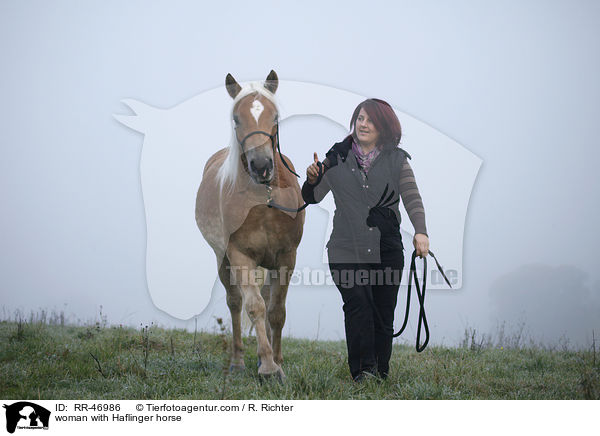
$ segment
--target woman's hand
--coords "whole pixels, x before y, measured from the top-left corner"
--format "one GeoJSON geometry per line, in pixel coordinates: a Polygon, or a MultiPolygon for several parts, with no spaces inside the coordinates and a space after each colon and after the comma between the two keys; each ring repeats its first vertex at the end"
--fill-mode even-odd
{"type": "Polygon", "coordinates": [[[316,152],[314,152],[314,161],[307,169],[307,180],[309,184],[313,185],[316,183],[319,173],[319,169],[317,163],[318,161],[319,163],[318,157],[316,152]]]}
{"type": "Polygon", "coordinates": [[[413,244],[415,248],[417,256],[422,258],[427,256],[429,251],[429,239],[427,235],[419,233],[414,235],[413,244]]]}

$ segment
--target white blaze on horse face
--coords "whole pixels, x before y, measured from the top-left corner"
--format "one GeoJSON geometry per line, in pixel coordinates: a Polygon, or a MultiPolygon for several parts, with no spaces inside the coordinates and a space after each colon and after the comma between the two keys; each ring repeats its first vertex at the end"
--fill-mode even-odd
{"type": "Polygon", "coordinates": [[[259,101],[258,100],[254,100],[251,108],[250,111],[252,115],[255,119],[258,126],[258,120],[264,109],[264,108],[263,104],[259,101]]]}

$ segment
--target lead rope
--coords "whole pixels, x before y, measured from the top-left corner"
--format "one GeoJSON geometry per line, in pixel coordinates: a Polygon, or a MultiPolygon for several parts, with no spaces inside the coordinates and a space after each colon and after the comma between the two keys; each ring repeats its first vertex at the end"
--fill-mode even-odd
{"type": "MultiPolygon", "coordinates": [[[[410,302],[412,282],[414,277],[415,289],[419,303],[419,312],[416,343],[416,351],[421,352],[425,349],[429,341],[430,334],[425,311],[426,280],[427,274],[427,262],[426,257],[423,257],[424,269],[423,267],[422,290],[419,284],[418,277],[416,270],[416,249],[412,253],[407,294],[407,299],[404,322],[402,326],[398,332],[392,335],[392,337],[399,337],[407,327],[410,309],[410,302]],[[425,329],[425,342],[420,346],[420,340],[421,332],[423,325],[425,329]]],[[[267,191],[268,195],[267,206],[290,212],[300,212],[310,204],[305,202],[300,208],[288,208],[274,203],[272,196],[272,187],[267,184],[267,191]]],[[[277,125],[276,136],[277,149],[281,160],[286,168],[297,177],[300,176],[290,168],[283,156],[280,149],[279,132],[279,125],[277,125]]],[[[373,299],[371,286],[369,284],[367,294],[382,329],[383,330],[384,324],[380,314],[375,304],[373,299]]],[[[429,251],[439,270],[449,287],[452,288],[450,283],[441,266],[433,252],[429,251]]],[[[314,186],[319,184],[324,174],[323,165],[321,162],[317,162],[319,174],[314,186]]],[[[385,190],[380,199],[380,204],[387,191],[388,187],[387,184],[385,190]]],[[[392,193],[383,203],[389,201],[393,195],[392,193]]]]}
{"type": "MultiPolygon", "coordinates": [[[[425,311],[425,296],[426,290],[427,262],[426,257],[422,257],[424,265],[422,283],[422,290],[419,284],[416,268],[416,249],[412,253],[407,294],[407,299],[404,322],[398,333],[392,334],[392,337],[397,337],[402,334],[407,326],[410,309],[410,304],[412,281],[414,277],[415,288],[419,302],[419,313],[416,342],[416,351],[421,352],[425,349],[429,341],[430,334],[425,311]],[[420,344],[421,330],[424,325],[425,331],[425,339],[423,345],[420,344]]],[[[384,324],[381,316],[375,304],[373,299],[371,286],[369,284],[367,294],[378,320],[383,331],[384,324]]],[[[433,252],[429,251],[443,277],[450,288],[452,287],[442,268],[433,252]]]]}
{"type": "MultiPolygon", "coordinates": [[[[410,302],[412,282],[414,277],[415,289],[419,303],[419,312],[416,343],[416,351],[421,352],[425,349],[429,341],[430,334],[425,311],[426,280],[427,274],[427,262],[426,257],[423,257],[424,269],[423,267],[422,291],[420,287],[416,270],[416,249],[412,253],[407,294],[407,299],[404,322],[402,326],[398,332],[392,335],[392,337],[399,337],[407,327],[410,309],[410,302]],[[425,329],[425,342],[420,346],[420,340],[421,332],[423,325],[425,329]]],[[[267,206],[290,212],[299,212],[307,207],[310,203],[305,203],[299,208],[288,208],[274,203],[272,196],[272,187],[267,184],[267,191],[268,195],[267,206]]],[[[279,125],[277,125],[276,136],[277,149],[281,160],[286,168],[297,177],[300,176],[289,167],[280,150],[279,131],[279,125]]],[[[373,299],[371,286],[369,284],[367,294],[382,329],[383,330],[384,324],[380,314],[375,304],[373,299]]],[[[433,252],[429,251],[439,270],[449,287],[452,288],[450,283],[441,266],[433,252]]],[[[319,184],[324,174],[323,165],[321,162],[317,162],[319,170],[319,174],[315,183],[315,186],[319,184]]],[[[381,197],[380,203],[387,191],[388,187],[387,184],[385,190],[381,197]]],[[[389,201],[394,194],[392,193],[383,203],[389,201]]]]}
{"type": "MultiPolygon", "coordinates": [[[[270,208],[274,207],[281,210],[289,212],[296,213],[301,211],[307,207],[311,203],[304,203],[301,207],[297,208],[289,208],[278,204],[273,201],[272,195],[272,187],[269,185],[267,185],[267,195],[268,193],[267,206],[270,208]]],[[[290,172],[299,177],[288,165],[282,155],[279,144],[279,128],[277,128],[276,136],[277,140],[277,147],[279,154],[280,158],[284,164],[284,165],[290,172]]],[[[314,185],[315,186],[319,184],[324,174],[323,164],[320,162],[316,162],[319,169],[319,174],[316,181],[314,185]]]]}
{"type": "MultiPolygon", "coordinates": [[[[422,291],[420,287],[416,270],[416,249],[412,253],[407,294],[407,299],[404,322],[402,326],[398,332],[392,335],[392,337],[399,337],[407,327],[410,309],[410,302],[412,282],[414,277],[415,289],[419,303],[419,312],[416,343],[416,351],[421,352],[425,349],[429,341],[430,334],[425,311],[426,280],[427,274],[427,262],[426,257],[423,257],[424,269],[423,267],[422,291]],[[425,342],[420,346],[420,340],[421,332],[423,325],[425,329],[425,342]]],[[[300,212],[310,204],[305,202],[300,208],[288,208],[274,203],[272,196],[272,187],[267,184],[267,191],[268,195],[267,206],[290,212],[300,212]]],[[[367,295],[383,331],[384,324],[380,314],[375,304],[373,299],[371,286],[369,284],[367,295]]],[[[279,137],[279,126],[277,123],[276,138],[277,148],[279,156],[286,168],[297,177],[301,177],[291,169],[281,153],[279,137]]],[[[450,288],[452,287],[442,268],[433,252],[429,251],[443,277],[450,288]]],[[[319,184],[324,174],[323,165],[321,162],[317,162],[319,174],[314,186],[319,184]]],[[[381,203],[387,191],[388,187],[387,184],[385,190],[380,200],[381,203]]],[[[389,201],[393,195],[392,193],[383,203],[389,201]]]]}

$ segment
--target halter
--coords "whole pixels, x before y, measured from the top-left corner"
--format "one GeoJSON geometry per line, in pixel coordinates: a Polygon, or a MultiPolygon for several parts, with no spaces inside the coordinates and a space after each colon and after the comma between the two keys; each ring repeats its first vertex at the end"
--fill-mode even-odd
{"type": "MultiPolygon", "coordinates": [[[[253,131],[246,135],[242,140],[243,141],[239,141],[242,152],[244,151],[244,145],[246,140],[253,135],[262,134],[270,138],[272,144],[273,150],[274,148],[274,141],[276,137],[278,130],[278,123],[277,126],[277,130],[275,134],[270,134],[266,132],[262,131],[253,131]]],[[[236,140],[237,138],[237,131],[236,133],[236,140]]]]}
{"type": "MultiPolygon", "coordinates": [[[[244,147],[246,140],[252,136],[259,134],[267,136],[271,141],[273,153],[275,150],[275,144],[277,147],[277,151],[281,160],[286,168],[297,177],[301,177],[297,173],[292,170],[283,156],[280,149],[279,132],[279,123],[277,120],[276,126],[276,130],[274,134],[270,134],[267,132],[258,130],[248,133],[240,142],[236,132],[236,138],[240,145],[242,152],[244,152],[244,147]]],[[[272,196],[272,187],[267,182],[266,187],[268,195],[267,206],[270,208],[274,207],[281,210],[289,212],[300,212],[310,204],[306,203],[299,208],[288,208],[274,203],[272,196]]],[[[322,163],[318,162],[317,164],[319,168],[319,175],[315,184],[319,183],[324,173],[322,163]]]]}
{"type": "Polygon", "coordinates": [[[301,177],[290,168],[287,162],[283,157],[280,149],[279,132],[279,123],[277,120],[276,126],[276,130],[275,134],[270,134],[264,131],[253,131],[249,133],[240,141],[237,137],[237,130],[236,133],[236,138],[240,144],[242,152],[244,152],[244,147],[246,140],[250,137],[254,135],[261,134],[267,136],[271,140],[272,146],[273,151],[275,151],[275,144],[277,144],[277,150],[282,161],[287,169],[293,174],[297,177],[301,177]]]}

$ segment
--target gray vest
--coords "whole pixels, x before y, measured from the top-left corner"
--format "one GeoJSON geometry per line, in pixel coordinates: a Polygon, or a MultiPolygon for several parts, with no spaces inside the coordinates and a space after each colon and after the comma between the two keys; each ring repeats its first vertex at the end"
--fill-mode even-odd
{"type": "Polygon", "coordinates": [[[313,187],[313,202],[319,203],[329,191],[333,192],[336,208],[333,220],[333,230],[327,245],[330,263],[380,263],[380,249],[389,250],[402,250],[399,226],[401,218],[398,206],[400,202],[399,194],[400,173],[405,160],[410,156],[400,148],[384,150],[373,160],[365,181],[355,156],[351,149],[351,138],[337,143],[327,152],[325,161],[329,166],[320,183],[313,187]],[[382,235],[379,226],[370,221],[371,226],[367,224],[367,219],[373,211],[371,209],[378,203],[387,187],[386,198],[393,193],[387,203],[395,202],[392,206],[385,210],[387,218],[385,240],[381,241],[382,235]],[[396,228],[391,234],[389,228],[396,228]]]}

